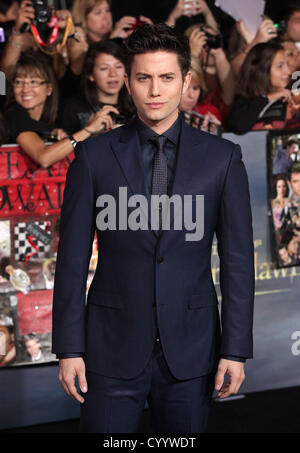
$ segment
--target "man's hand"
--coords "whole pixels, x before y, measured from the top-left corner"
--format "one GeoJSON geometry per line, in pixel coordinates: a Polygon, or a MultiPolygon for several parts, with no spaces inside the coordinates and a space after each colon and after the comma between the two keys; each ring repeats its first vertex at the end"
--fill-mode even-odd
{"type": "Polygon", "coordinates": [[[80,388],[83,393],[87,393],[87,383],[85,373],[85,365],[84,360],[80,357],[77,358],[68,358],[59,360],[59,373],[58,378],[62,385],[64,390],[67,395],[72,397],[79,402],[82,403],[84,402],[84,398],[77,392],[75,385],[75,379],[78,375],[78,383],[80,388]]]}
{"type": "Polygon", "coordinates": [[[233,394],[237,394],[240,387],[245,378],[244,367],[244,363],[240,362],[233,361],[225,359],[220,359],[218,367],[218,370],[215,382],[215,388],[218,392],[218,396],[221,400],[233,394]],[[230,377],[229,382],[224,385],[224,377],[226,373],[230,377]]]}

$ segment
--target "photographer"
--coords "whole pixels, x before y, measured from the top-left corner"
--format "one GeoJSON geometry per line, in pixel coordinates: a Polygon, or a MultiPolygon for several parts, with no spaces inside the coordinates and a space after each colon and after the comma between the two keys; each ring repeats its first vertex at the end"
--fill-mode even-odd
{"type": "Polygon", "coordinates": [[[192,0],[188,1],[182,0],[178,0],[173,9],[166,20],[166,24],[172,27],[174,27],[176,23],[176,20],[183,16],[191,17],[200,14],[204,15],[205,24],[213,28],[213,29],[217,29],[218,27],[217,23],[212,13],[207,4],[205,0],[192,0]]]}
{"type": "MultiPolygon", "coordinates": [[[[111,0],[75,0],[73,4],[71,12],[75,27],[74,30],[74,39],[68,40],[68,50],[70,62],[70,67],[71,73],[69,76],[82,74],[84,58],[90,44],[104,39],[113,38],[119,38],[123,39],[128,37],[133,31],[137,21],[136,17],[128,16],[123,16],[113,27],[113,19],[111,11],[111,0]]],[[[139,20],[144,22],[151,23],[150,19],[140,15],[139,20]]]]}
{"type": "Polygon", "coordinates": [[[238,77],[241,68],[246,57],[251,49],[256,45],[260,43],[265,43],[277,37],[277,30],[274,23],[271,19],[264,19],[255,34],[249,31],[245,25],[243,20],[237,21],[232,31],[229,41],[228,57],[235,76],[238,77]]]}
{"type": "Polygon", "coordinates": [[[14,24],[11,30],[10,36],[4,48],[3,54],[1,60],[1,71],[3,71],[8,79],[10,79],[13,70],[22,52],[31,48],[34,47],[34,41],[31,32],[22,33],[21,31],[24,23],[29,23],[35,18],[34,9],[31,4],[31,2],[27,0],[23,0],[20,5],[20,6],[16,11],[16,15],[14,24]]]}
{"type": "Polygon", "coordinates": [[[229,63],[222,47],[221,37],[216,30],[203,24],[195,24],[186,30],[185,35],[189,38],[192,55],[196,56],[201,62],[205,76],[205,80],[207,87],[207,95],[200,100],[200,104],[210,104],[215,106],[220,112],[223,120],[225,121],[228,115],[234,98],[235,90],[235,83],[233,74],[229,63]]]}

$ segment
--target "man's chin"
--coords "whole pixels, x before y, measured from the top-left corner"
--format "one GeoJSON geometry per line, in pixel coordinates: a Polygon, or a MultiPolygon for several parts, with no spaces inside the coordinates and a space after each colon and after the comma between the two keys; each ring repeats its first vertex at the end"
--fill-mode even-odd
{"type": "Polygon", "coordinates": [[[154,124],[158,122],[163,121],[166,117],[167,116],[159,112],[152,112],[150,113],[146,112],[148,113],[143,115],[143,116],[147,121],[152,123],[154,124]]]}

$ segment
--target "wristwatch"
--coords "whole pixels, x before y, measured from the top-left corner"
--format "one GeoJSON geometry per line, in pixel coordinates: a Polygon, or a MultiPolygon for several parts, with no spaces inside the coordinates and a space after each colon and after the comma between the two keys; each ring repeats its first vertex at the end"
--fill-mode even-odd
{"type": "Polygon", "coordinates": [[[74,149],[75,149],[78,143],[74,137],[72,136],[74,135],[71,135],[68,137],[74,149]]]}

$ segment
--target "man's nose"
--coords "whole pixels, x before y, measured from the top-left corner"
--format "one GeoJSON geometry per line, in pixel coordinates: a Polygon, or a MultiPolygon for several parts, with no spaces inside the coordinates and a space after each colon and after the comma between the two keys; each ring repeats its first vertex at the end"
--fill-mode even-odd
{"type": "Polygon", "coordinates": [[[153,79],[150,86],[150,94],[151,96],[155,96],[155,97],[160,95],[159,90],[160,92],[159,87],[159,81],[157,79],[153,79]]]}

